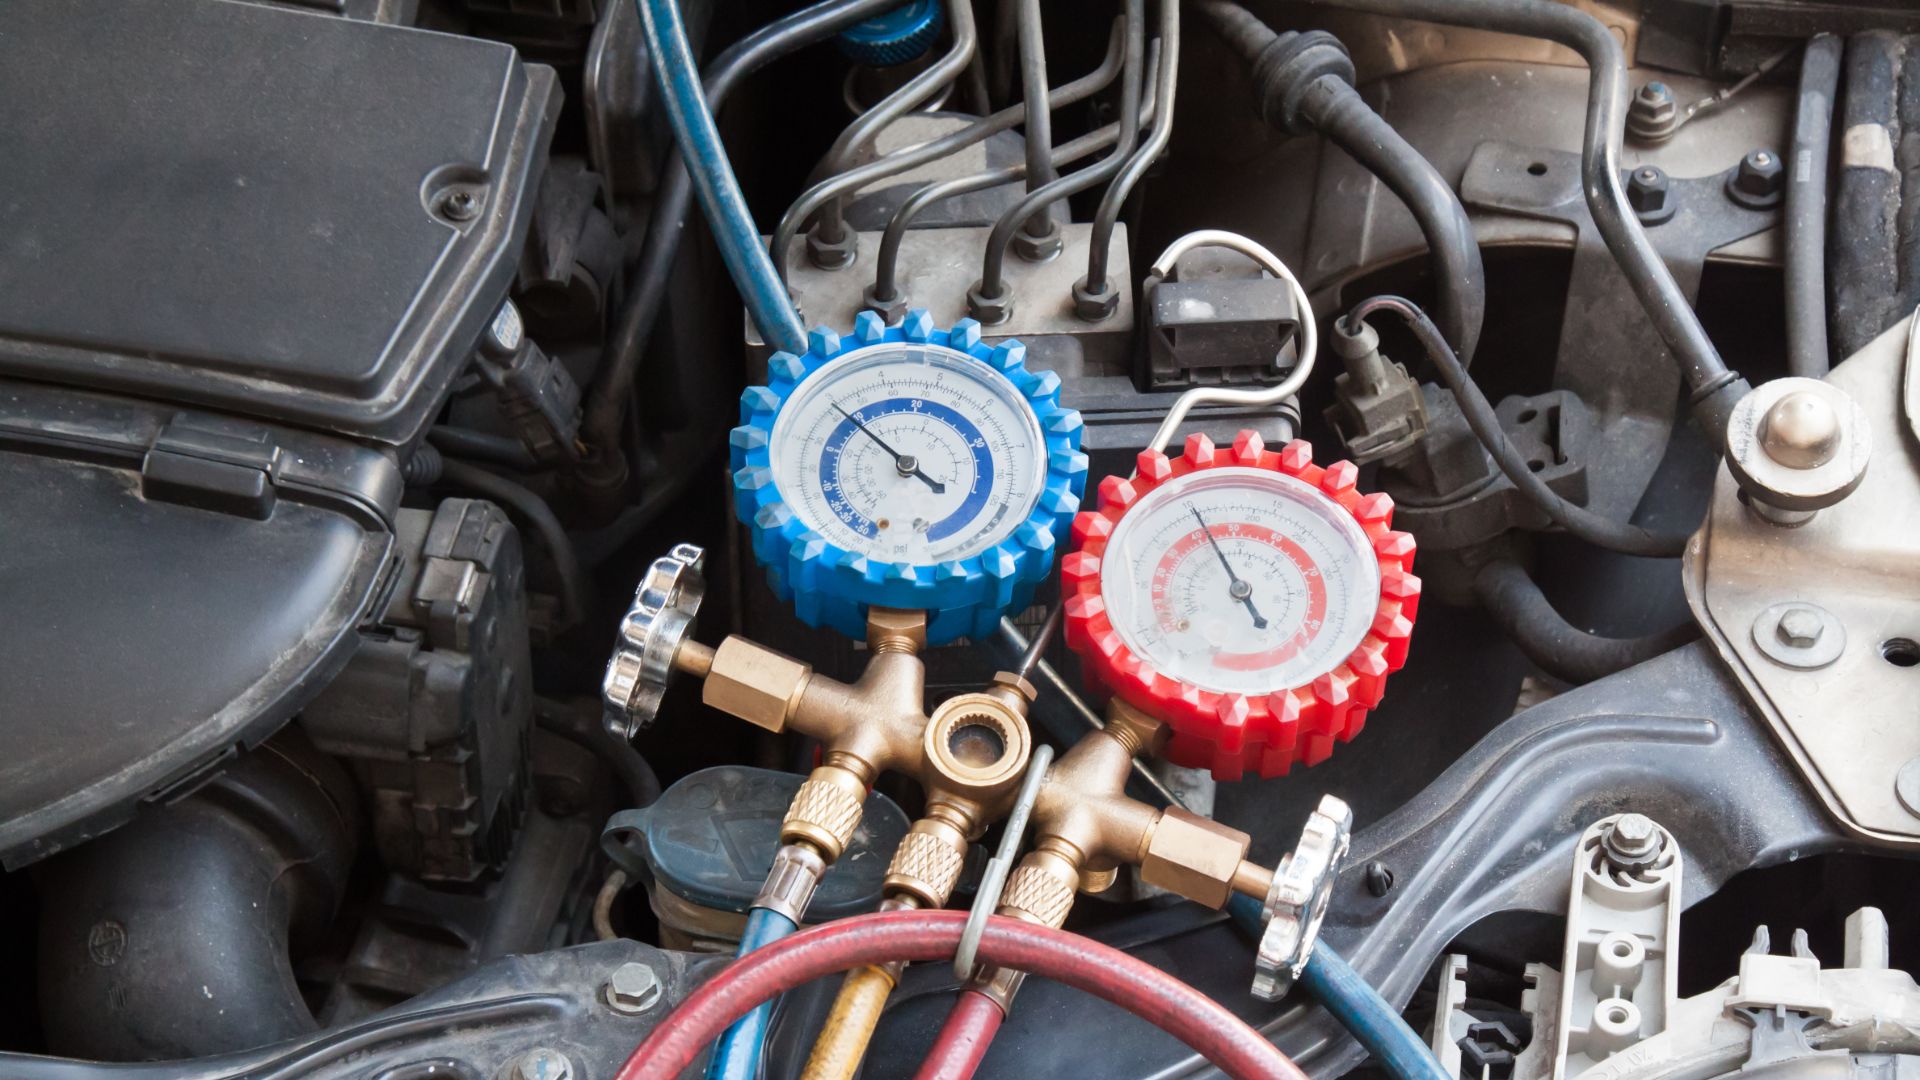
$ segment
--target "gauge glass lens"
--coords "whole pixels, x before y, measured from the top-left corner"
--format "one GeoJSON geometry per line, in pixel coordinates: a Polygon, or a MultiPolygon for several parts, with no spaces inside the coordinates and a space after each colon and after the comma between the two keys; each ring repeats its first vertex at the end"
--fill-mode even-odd
{"type": "Polygon", "coordinates": [[[1032,511],[1045,481],[1045,443],[1033,410],[1014,385],[1000,373],[965,353],[937,345],[891,343],[857,351],[827,363],[804,379],[778,413],[772,433],[770,458],[778,488],[803,523],[834,545],[883,561],[927,565],[976,556],[1007,538],[1032,511]]]}
{"type": "Polygon", "coordinates": [[[1258,696],[1302,685],[1335,668],[1357,648],[1369,630],[1379,597],[1379,571],[1364,530],[1346,510],[1305,482],[1266,469],[1223,467],[1197,471],[1156,486],[1119,519],[1102,559],[1101,589],[1112,624],[1131,651],[1168,677],[1214,692],[1258,696]]]}

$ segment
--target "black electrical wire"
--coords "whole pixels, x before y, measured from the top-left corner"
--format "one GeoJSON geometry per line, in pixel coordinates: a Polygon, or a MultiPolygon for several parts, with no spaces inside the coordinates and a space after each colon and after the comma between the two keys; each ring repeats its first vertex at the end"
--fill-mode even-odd
{"type": "MultiPolygon", "coordinates": [[[[674,262],[691,213],[693,194],[690,175],[676,149],[664,164],[650,226],[616,330],[586,397],[581,438],[603,465],[624,476],[620,437],[643,351],[662,309],[674,262]]],[[[779,20],[738,41],[708,65],[703,84],[710,107],[717,112],[735,87],[749,74],[784,55],[826,39],[848,27],[898,6],[898,0],[825,0],[779,20]]]]}
{"type": "MultiPolygon", "coordinates": [[[[977,39],[972,0],[953,0],[949,3],[950,47],[939,59],[858,117],[844,129],[829,151],[822,169],[829,176],[845,172],[854,155],[871,143],[887,126],[960,77],[976,53],[977,39]]],[[[814,234],[824,242],[838,244],[845,240],[847,232],[841,199],[835,198],[821,209],[814,234]]],[[[784,249],[774,251],[776,261],[784,256],[784,249]]]]}
{"type": "MultiPolygon", "coordinates": [[[[999,302],[1009,299],[1004,278],[1005,257],[1014,232],[1024,221],[1053,204],[1112,179],[1124,165],[1136,145],[1143,91],[1142,71],[1145,51],[1144,0],[1125,0],[1126,50],[1122,77],[1120,135],[1113,152],[1099,162],[1029,193],[997,220],[987,240],[980,280],[972,291],[975,296],[999,302]]],[[[1177,7],[1177,0],[1163,0],[1163,10],[1177,7]]],[[[1177,12],[1171,17],[1177,22],[1177,12]]]]}
{"type": "Polygon", "coordinates": [[[444,482],[473,492],[501,505],[521,517],[541,535],[558,574],[562,609],[561,630],[576,625],[586,616],[590,591],[589,581],[566,531],[544,499],[526,487],[474,465],[450,458],[442,464],[442,478],[444,482]]]}
{"type": "Polygon", "coordinates": [[[1107,281],[1111,239],[1119,216],[1132,190],[1165,149],[1170,139],[1174,116],[1174,96],[1177,88],[1180,45],[1179,0],[1160,0],[1159,52],[1160,62],[1153,95],[1160,108],[1147,136],[1128,159],[1107,189],[1098,205],[1090,233],[1087,276],[1080,287],[1089,297],[1103,296],[1114,291],[1107,281]]]}
{"type": "Polygon", "coordinates": [[[1441,379],[1455,397],[1471,430],[1516,489],[1555,523],[1576,537],[1608,550],[1643,557],[1676,557],[1684,551],[1690,537],[1686,534],[1657,533],[1633,524],[1613,521],[1563,498],[1532,472],[1524,455],[1508,441],[1492,406],[1471,379],[1465,367],[1431,319],[1415,305],[1401,297],[1381,296],[1362,301],[1345,316],[1339,331],[1348,334],[1375,312],[1388,311],[1402,319],[1410,328],[1441,379]]]}
{"type": "MultiPolygon", "coordinates": [[[[957,152],[1023,123],[1026,110],[1021,102],[943,136],[893,152],[877,160],[820,181],[803,193],[783,216],[774,233],[772,243],[776,268],[785,274],[785,260],[778,254],[789,250],[802,224],[831,200],[957,152]]],[[[1048,99],[1055,111],[1082,101],[1110,85],[1120,64],[1111,54],[1101,68],[1049,94],[1048,99]]]]}
{"type": "Polygon", "coordinates": [[[535,714],[538,726],[559,736],[601,758],[618,779],[625,790],[631,807],[645,807],[657,800],[662,792],[661,782],[651,765],[627,739],[610,731],[596,712],[572,707],[565,703],[542,698],[536,701],[535,714]]]}
{"type": "Polygon", "coordinates": [[[1246,9],[1228,0],[1203,0],[1198,8],[1218,35],[1250,64],[1265,119],[1292,135],[1311,129],[1324,135],[1387,186],[1405,204],[1421,229],[1429,250],[1437,302],[1436,318],[1464,361],[1471,364],[1484,318],[1486,290],[1483,262],[1470,219],[1452,187],[1425,158],[1366,103],[1352,86],[1352,61],[1338,40],[1327,34],[1276,33],[1246,9]]]}
{"type": "MultiPolygon", "coordinates": [[[[869,300],[891,304],[898,296],[898,257],[902,244],[914,218],[935,202],[1021,180],[1028,170],[1024,163],[922,186],[907,198],[890,218],[877,251],[875,279],[869,293],[869,300]]],[[[1075,139],[1055,149],[1049,157],[1055,166],[1070,164],[1117,141],[1119,128],[1116,122],[1075,139]]],[[[1142,112],[1141,124],[1151,124],[1156,113],[1155,101],[1149,100],[1142,112]]],[[[1149,48],[1148,72],[1154,71],[1158,62],[1157,50],[1149,48]]]]}
{"type": "Polygon", "coordinates": [[[1549,674],[1572,684],[1588,683],[1674,650],[1699,636],[1699,627],[1690,620],[1666,632],[1633,638],[1610,638],[1586,632],[1568,623],[1554,608],[1524,568],[1510,559],[1497,559],[1483,566],[1474,577],[1475,595],[1529,660],[1549,674]]]}
{"type": "MultiPolygon", "coordinates": [[[[1050,110],[1046,105],[1049,81],[1043,29],[1041,0],[1018,0],[1017,36],[1023,98],[1027,108],[1025,126],[1025,178],[1030,192],[1058,179],[1054,161],[1050,110]]],[[[1023,223],[1027,235],[1036,239],[1050,236],[1055,228],[1050,215],[1041,212],[1023,223]]]]}
{"type": "Polygon", "coordinates": [[[1831,133],[1839,83],[1842,47],[1839,37],[1821,33],[1808,40],[1802,59],[1791,155],[1788,160],[1785,199],[1785,316],[1789,373],[1799,377],[1823,378],[1830,368],[1825,295],[1826,271],[1825,249],[1831,133]]]}
{"type": "Polygon", "coordinates": [[[1630,86],[1621,43],[1603,23],[1577,8],[1548,0],[1306,0],[1319,5],[1544,39],[1572,49],[1589,65],[1590,77],[1582,151],[1582,180],[1589,211],[1599,233],[1684,375],[1696,419],[1718,446],[1723,446],[1732,409],[1750,387],[1738,374],[1728,369],[1681,289],[1654,248],[1628,202],[1621,181],[1620,152],[1630,86]]]}

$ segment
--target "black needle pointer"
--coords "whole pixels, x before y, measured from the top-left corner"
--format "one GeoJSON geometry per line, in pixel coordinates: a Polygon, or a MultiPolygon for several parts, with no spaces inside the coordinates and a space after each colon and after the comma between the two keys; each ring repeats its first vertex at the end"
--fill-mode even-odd
{"type": "Polygon", "coordinates": [[[934,480],[920,469],[916,458],[910,455],[901,454],[889,445],[859,419],[840,406],[837,402],[832,402],[833,408],[850,421],[885,452],[894,458],[896,469],[900,475],[917,477],[925,483],[934,494],[943,494],[946,486],[942,483],[934,480]]]}
{"type": "Polygon", "coordinates": [[[1229,596],[1246,606],[1256,629],[1265,629],[1268,624],[1258,611],[1252,598],[1250,585],[1238,576],[1211,531],[1210,527],[1195,506],[1188,504],[1188,508],[1200,525],[1205,536],[1226,572],[1229,579],[1229,596]]]}

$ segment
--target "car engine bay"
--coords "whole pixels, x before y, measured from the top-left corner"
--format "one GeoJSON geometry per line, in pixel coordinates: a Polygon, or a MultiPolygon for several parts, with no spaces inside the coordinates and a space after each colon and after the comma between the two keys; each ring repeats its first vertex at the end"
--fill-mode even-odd
{"type": "Polygon", "coordinates": [[[1394,1080],[1816,1080],[1920,1076],[1920,918],[1898,903],[1920,875],[1920,9],[1897,0],[10,0],[0,4],[0,948],[0,1078],[518,1080],[1390,1077],[1394,1080]]]}

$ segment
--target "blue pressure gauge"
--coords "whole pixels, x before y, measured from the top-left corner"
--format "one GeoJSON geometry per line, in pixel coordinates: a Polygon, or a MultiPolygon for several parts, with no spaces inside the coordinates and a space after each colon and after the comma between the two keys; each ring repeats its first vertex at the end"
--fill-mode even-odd
{"type": "Polygon", "coordinates": [[[871,313],[861,313],[850,337],[816,328],[804,356],[777,352],[769,362],[769,385],[750,387],[741,398],[741,424],[730,435],[736,513],[752,530],[754,551],[777,595],[792,601],[802,621],[863,638],[867,606],[926,610],[930,643],[992,633],[1001,615],[1024,608],[1052,568],[1055,550],[1079,506],[1087,472],[1079,413],[1060,407],[1058,376],[1024,367],[1024,347],[1012,340],[989,348],[972,319],[936,331],[926,311],[915,310],[892,329],[871,313]]]}

